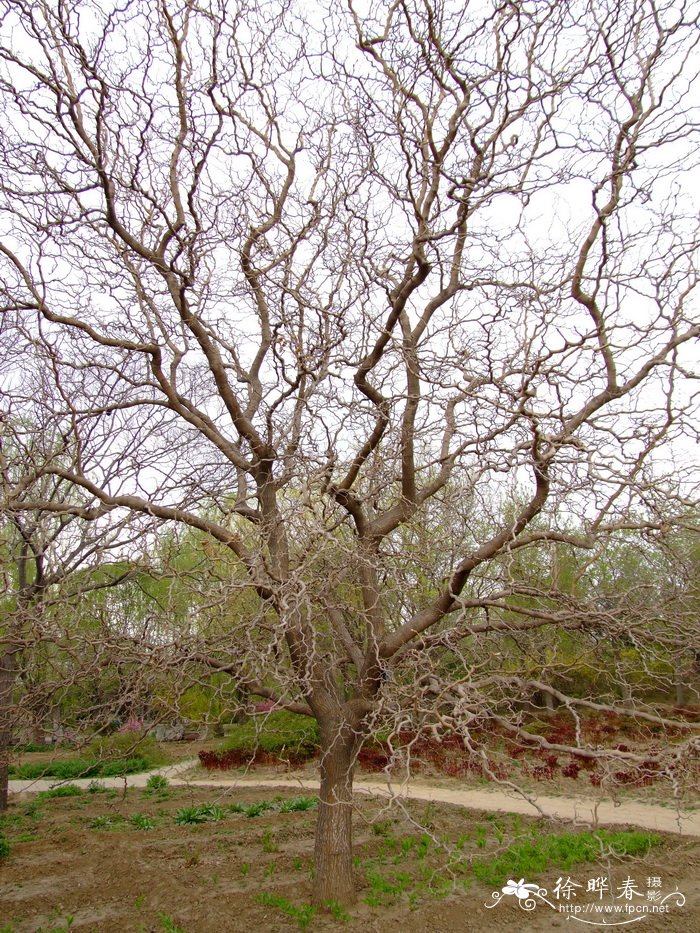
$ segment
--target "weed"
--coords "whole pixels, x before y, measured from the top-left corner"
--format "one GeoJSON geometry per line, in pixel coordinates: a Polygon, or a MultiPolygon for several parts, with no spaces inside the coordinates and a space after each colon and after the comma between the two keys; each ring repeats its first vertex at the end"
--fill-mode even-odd
{"type": "Polygon", "coordinates": [[[262,892],[257,898],[258,903],[262,905],[276,908],[296,922],[299,929],[303,933],[307,930],[313,918],[316,909],[311,905],[307,904],[299,906],[294,905],[282,896],[271,894],[267,892],[262,892]]]}
{"type": "Polygon", "coordinates": [[[172,917],[163,913],[158,913],[158,919],[160,920],[163,933],[188,933],[182,928],[178,927],[172,917]]]}
{"type": "MultiPolygon", "coordinates": [[[[42,927],[37,930],[37,933],[69,933],[75,919],[73,915],[68,914],[65,917],[62,924],[57,926],[52,926],[46,929],[42,927]]],[[[53,915],[55,918],[55,913],[53,915]]]]}
{"type": "Polygon", "coordinates": [[[191,806],[178,809],[176,813],[175,818],[175,822],[180,825],[193,824],[201,824],[207,822],[209,818],[202,810],[201,806],[191,806]]]}
{"type": "Polygon", "coordinates": [[[422,834],[419,840],[416,849],[416,854],[417,858],[423,860],[427,856],[431,843],[431,838],[426,834],[422,834]]]}
{"type": "Polygon", "coordinates": [[[591,832],[551,834],[515,843],[498,856],[473,862],[473,873],[477,879],[491,886],[501,885],[510,877],[534,877],[551,867],[567,870],[577,864],[596,861],[607,848],[618,856],[639,856],[645,854],[651,846],[659,843],[659,836],[638,831],[622,831],[614,833],[604,830],[600,830],[595,833],[591,832]]]}
{"type": "Polygon", "coordinates": [[[402,872],[395,872],[392,878],[386,878],[375,869],[369,868],[366,873],[367,881],[373,892],[365,898],[367,904],[374,907],[393,904],[399,895],[406,891],[411,883],[411,876],[402,872]]]}
{"type": "Polygon", "coordinates": [[[267,829],[263,832],[262,839],[262,848],[265,853],[274,853],[280,851],[275,841],[271,829],[267,829]]]}
{"type": "Polygon", "coordinates": [[[21,843],[27,843],[36,841],[41,837],[36,834],[31,832],[24,832],[26,833],[21,833],[14,838],[14,842],[21,843]]]}
{"type": "Polygon", "coordinates": [[[81,788],[74,784],[67,784],[51,788],[47,790],[37,793],[36,798],[38,801],[55,798],[63,798],[67,797],[80,796],[83,792],[81,788]]]}
{"type": "Polygon", "coordinates": [[[149,830],[155,828],[155,824],[154,820],[147,816],[142,814],[133,814],[129,819],[130,822],[135,829],[140,830],[149,830]]]}
{"type": "Polygon", "coordinates": [[[23,811],[24,815],[25,815],[37,821],[39,820],[42,814],[40,808],[40,802],[35,799],[26,805],[23,811]]]}
{"type": "Polygon", "coordinates": [[[251,863],[241,863],[240,870],[241,874],[245,877],[248,875],[251,869],[251,863]]]}
{"type": "Polygon", "coordinates": [[[336,901],[329,901],[324,902],[323,906],[333,917],[337,922],[347,922],[351,919],[350,915],[342,905],[336,901]]]}
{"type": "Polygon", "coordinates": [[[169,782],[167,778],[160,774],[153,774],[148,779],[146,783],[146,791],[153,793],[165,791],[169,786],[169,782]]]}
{"type": "Polygon", "coordinates": [[[135,898],[134,903],[135,908],[140,911],[144,906],[146,898],[145,894],[140,894],[135,898]]]}
{"type": "Polygon", "coordinates": [[[272,862],[265,867],[264,874],[264,878],[271,878],[275,873],[277,868],[276,863],[272,862]]]}
{"type": "Polygon", "coordinates": [[[389,819],[385,819],[383,820],[379,820],[372,824],[372,830],[375,835],[380,836],[387,836],[391,831],[393,825],[393,821],[389,819]]]}
{"type": "Polygon", "coordinates": [[[220,805],[213,803],[200,805],[200,811],[206,816],[207,820],[214,821],[219,821],[225,819],[226,815],[226,811],[220,805]]]}
{"type": "Polygon", "coordinates": [[[108,789],[105,786],[102,782],[96,780],[92,780],[87,787],[88,793],[93,794],[99,794],[106,793],[108,789]]]}
{"type": "Polygon", "coordinates": [[[107,816],[101,815],[93,818],[89,824],[90,828],[97,829],[106,829],[114,825],[114,818],[107,816]]]}
{"type": "Polygon", "coordinates": [[[292,862],[292,866],[293,870],[297,871],[301,871],[303,868],[303,860],[299,857],[295,857],[292,862]]]}
{"type": "Polygon", "coordinates": [[[6,838],[0,833],[0,860],[8,857],[10,853],[10,845],[6,838]]]}
{"type": "Polygon", "coordinates": [[[243,811],[247,817],[252,818],[256,817],[269,810],[273,809],[274,805],[267,801],[261,801],[245,807],[243,811]]]}
{"type": "Polygon", "coordinates": [[[301,812],[317,808],[319,802],[318,797],[311,797],[302,795],[283,800],[275,807],[280,813],[291,812],[301,812]]]}

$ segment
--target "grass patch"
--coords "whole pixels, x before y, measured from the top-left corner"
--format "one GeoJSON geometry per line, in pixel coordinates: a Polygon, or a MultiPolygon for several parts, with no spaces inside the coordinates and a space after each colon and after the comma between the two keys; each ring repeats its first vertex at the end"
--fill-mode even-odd
{"type": "Polygon", "coordinates": [[[255,761],[263,763],[280,759],[301,762],[309,759],[317,753],[319,742],[318,726],[313,718],[281,711],[271,713],[247,722],[234,726],[216,751],[200,752],[200,760],[203,766],[209,768],[228,768],[255,761]]]}
{"type": "Polygon", "coordinates": [[[293,904],[285,897],[266,892],[262,892],[257,898],[258,903],[264,906],[274,907],[296,922],[299,929],[303,933],[307,930],[313,918],[316,909],[311,905],[307,904],[297,906],[293,904]]]}
{"type": "Polygon", "coordinates": [[[62,798],[80,796],[83,792],[81,788],[73,784],[66,784],[37,793],[36,800],[40,801],[55,798],[62,798]]]}
{"type": "Polygon", "coordinates": [[[590,832],[550,834],[514,843],[497,856],[475,860],[472,864],[473,875],[480,881],[490,886],[499,886],[512,877],[534,877],[550,868],[569,870],[575,865],[597,861],[607,850],[618,857],[644,855],[654,845],[660,843],[660,838],[654,834],[637,831],[627,831],[611,832],[604,829],[596,832],[590,832]]]}
{"type": "Polygon", "coordinates": [[[100,737],[91,742],[86,753],[82,755],[49,762],[28,762],[10,767],[10,776],[15,779],[30,780],[45,778],[54,778],[62,780],[70,780],[81,778],[114,777],[149,770],[165,762],[165,757],[159,745],[152,736],[139,737],[132,733],[116,733],[109,736],[100,737]]]}

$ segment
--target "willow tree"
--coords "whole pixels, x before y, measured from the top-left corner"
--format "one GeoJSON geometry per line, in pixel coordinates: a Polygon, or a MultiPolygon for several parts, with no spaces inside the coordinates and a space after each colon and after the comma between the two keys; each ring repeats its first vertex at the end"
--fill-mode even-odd
{"type": "MultiPolygon", "coordinates": [[[[66,443],[41,470],[80,488],[86,513],[130,511],[199,529],[231,552],[258,604],[258,626],[231,624],[229,644],[203,645],[200,657],[281,706],[317,717],[323,746],[314,899],[352,900],[351,791],[355,756],[394,678],[448,631],[466,640],[506,624],[495,611],[505,591],[488,573],[506,553],[563,541],[583,550],[632,527],[662,533],[693,495],[682,461],[695,399],[685,386],[699,329],[695,313],[697,215],[690,170],[697,165],[698,112],[690,89],[697,67],[697,4],[658,0],[338,3],[247,2],[2,0],[3,173],[0,182],[3,329],[20,351],[5,368],[6,390],[17,406],[31,398],[66,443]],[[510,489],[518,508],[490,525],[480,519],[510,489]],[[416,552],[429,531],[430,549],[416,552]]],[[[565,614],[545,611],[507,626],[564,625],[565,614]]],[[[61,509],[61,504],[9,497],[6,510],[61,509]]]]}

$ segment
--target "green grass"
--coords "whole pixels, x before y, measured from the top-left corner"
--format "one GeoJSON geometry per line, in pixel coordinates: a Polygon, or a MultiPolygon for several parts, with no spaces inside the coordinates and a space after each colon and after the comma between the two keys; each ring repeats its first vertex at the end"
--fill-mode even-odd
{"type": "Polygon", "coordinates": [[[161,926],[163,933],[187,933],[187,931],[177,926],[172,917],[161,912],[158,916],[161,923],[161,926]]]}
{"type": "Polygon", "coordinates": [[[14,766],[10,769],[10,778],[23,780],[33,780],[45,778],[51,778],[63,780],[71,780],[79,778],[89,778],[119,776],[148,770],[154,766],[151,762],[141,756],[137,756],[126,759],[107,761],[97,761],[93,759],[73,758],[53,762],[35,763],[30,763],[14,766]]]}
{"type": "Polygon", "coordinates": [[[27,762],[10,768],[10,776],[15,779],[32,780],[43,778],[55,778],[65,780],[117,776],[148,770],[158,766],[164,762],[164,756],[160,747],[153,737],[148,736],[140,738],[132,733],[116,733],[109,736],[100,737],[92,741],[84,755],[47,762],[27,762]]]}
{"type": "Polygon", "coordinates": [[[285,752],[303,755],[312,755],[316,752],[319,742],[318,726],[315,720],[309,717],[296,715],[281,710],[233,727],[218,749],[223,752],[233,750],[252,755],[258,749],[265,752],[279,754],[285,752]]]}
{"type": "Polygon", "coordinates": [[[134,828],[138,830],[149,830],[155,828],[156,824],[153,819],[143,814],[134,814],[129,817],[129,821],[134,828]]]}
{"type": "Polygon", "coordinates": [[[659,836],[639,831],[629,831],[611,832],[604,829],[596,832],[590,832],[550,834],[514,843],[497,856],[475,860],[472,864],[473,875],[480,881],[491,886],[500,886],[509,878],[518,877],[533,878],[550,868],[569,871],[574,865],[596,861],[607,851],[611,851],[618,857],[644,855],[654,845],[660,842],[659,836]]]}
{"type": "Polygon", "coordinates": [[[285,897],[266,892],[262,892],[257,898],[258,903],[264,906],[274,907],[296,922],[299,929],[303,933],[307,930],[313,918],[316,909],[311,905],[305,904],[298,906],[294,905],[285,897]]]}
{"type": "Polygon", "coordinates": [[[74,784],[66,784],[43,791],[36,794],[36,800],[40,801],[55,798],[61,798],[81,796],[83,792],[81,788],[74,784]]]}

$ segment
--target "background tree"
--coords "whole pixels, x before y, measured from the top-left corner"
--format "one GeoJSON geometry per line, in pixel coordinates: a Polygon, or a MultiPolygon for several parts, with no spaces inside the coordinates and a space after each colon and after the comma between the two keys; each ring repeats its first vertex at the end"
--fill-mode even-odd
{"type": "MultiPolygon", "coordinates": [[[[697,336],[697,211],[689,179],[699,151],[691,82],[696,79],[697,6],[665,2],[402,3],[298,5],[288,2],[194,4],[191,0],[126,5],[2,1],[1,90],[6,126],[0,199],[4,332],[25,355],[6,370],[5,389],[17,405],[38,397],[66,452],[38,469],[80,489],[80,505],[9,495],[10,510],[114,516],[126,511],[201,530],[235,556],[258,603],[253,625],[232,621],[225,638],[193,649],[197,659],[289,709],[317,717],[322,751],[314,900],[352,900],[351,791],[355,757],[369,729],[389,708],[390,683],[415,682],[448,629],[461,639],[564,624],[556,611],[493,619],[504,555],[563,543],[589,553],[621,532],[662,533],[693,498],[693,477],[680,460],[695,408],[686,384],[697,336]],[[515,489],[517,505],[506,518],[498,502],[515,489]],[[415,550],[428,533],[430,552],[415,550]]],[[[486,693],[463,670],[458,677],[477,704],[486,693]]]]}

